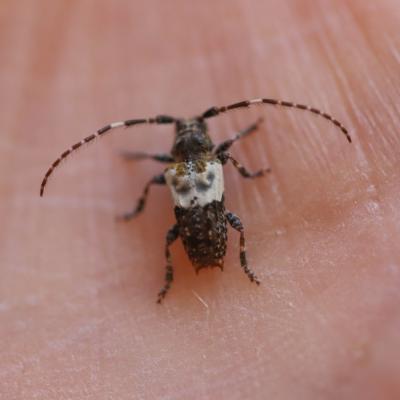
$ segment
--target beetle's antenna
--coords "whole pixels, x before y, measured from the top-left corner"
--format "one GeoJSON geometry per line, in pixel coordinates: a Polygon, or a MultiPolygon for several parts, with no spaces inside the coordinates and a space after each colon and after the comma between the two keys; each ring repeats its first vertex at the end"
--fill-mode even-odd
{"type": "Polygon", "coordinates": [[[76,151],[80,147],[89,143],[113,129],[121,127],[127,127],[135,125],[144,124],[169,124],[177,122],[174,117],[160,115],[153,118],[143,119],[133,119],[111,123],[99,129],[93,134],[85,138],[71,146],[68,150],[64,151],[52,164],[47,171],[42,181],[40,189],[40,196],[43,196],[44,190],[46,185],[49,178],[62,161],[63,161],[72,153],[76,151]]]}
{"type": "Polygon", "coordinates": [[[235,109],[249,107],[254,104],[266,104],[285,107],[291,108],[295,108],[309,111],[315,114],[319,115],[328,120],[338,127],[344,134],[349,142],[351,143],[351,138],[347,130],[340,121],[334,118],[330,115],[308,105],[298,104],[290,102],[272,99],[264,98],[255,99],[243,101],[226,106],[220,107],[213,107],[209,109],[202,114],[200,118],[206,119],[212,117],[216,116],[221,113],[235,109]]]}

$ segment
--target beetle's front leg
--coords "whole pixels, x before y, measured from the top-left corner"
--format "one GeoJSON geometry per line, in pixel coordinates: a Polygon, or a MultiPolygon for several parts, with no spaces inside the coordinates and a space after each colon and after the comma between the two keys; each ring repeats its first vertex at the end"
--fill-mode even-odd
{"type": "Polygon", "coordinates": [[[166,183],[165,179],[164,174],[160,174],[153,177],[146,185],[141,196],[138,201],[136,207],[130,212],[124,214],[118,217],[118,219],[128,221],[135,217],[142,212],[145,206],[147,199],[149,191],[151,185],[155,184],[160,185],[165,185],[166,183]]]}
{"type": "Polygon", "coordinates": [[[137,160],[151,159],[152,160],[164,163],[170,163],[174,161],[174,158],[169,154],[151,154],[143,152],[122,151],[121,154],[122,158],[128,161],[137,160]]]}
{"type": "Polygon", "coordinates": [[[259,118],[256,122],[241,131],[234,137],[230,139],[228,139],[218,145],[215,150],[214,153],[218,155],[219,154],[225,152],[237,141],[249,135],[257,130],[259,126],[263,121],[263,119],[259,118]]]}

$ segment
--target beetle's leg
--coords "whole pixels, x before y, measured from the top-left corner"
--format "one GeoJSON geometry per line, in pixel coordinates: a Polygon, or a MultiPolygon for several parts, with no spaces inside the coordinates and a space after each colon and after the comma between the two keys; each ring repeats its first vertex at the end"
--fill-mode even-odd
{"type": "Polygon", "coordinates": [[[135,208],[130,212],[126,213],[119,217],[117,218],[123,220],[128,221],[135,217],[141,212],[142,212],[145,206],[147,199],[149,191],[151,185],[155,184],[162,185],[166,184],[164,174],[160,174],[153,177],[146,185],[143,191],[142,195],[137,202],[137,204],[135,208]]]}
{"type": "Polygon", "coordinates": [[[236,160],[228,153],[221,153],[217,156],[223,165],[229,160],[231,161],[234,166],[243,177],[248,178],[255,178],[263,176],[267,173],[271,172],[271,168],[265,168],[252,173],[250,172],[242,165],[236,160]]]}
{"type": "Polygon", "coordinates": [[[242,223],[237,215],[230,212],[226,212],[226,218],[230,225],[236,230],[240,233],[240,260],[241,266],[248,277],[253,282],[260,284],[260,282],[254,272],[249,268],[247,264],[246,253],[244,230],[242,223]]]}
{"type": "Polygon", "coordinates": [[[245,129],[239,132],[236,136],[221,143],[217,146],[214,152],[216,154],[222,153],[227,151],[235,142],[242,138],[247,136],[252,133],[256,131],[261,123],[263,122],[263,118],[259,118],[257,121],[245,129]]]}
{"type": "Polygon", "coordinates": [[[150,154],[142,152],[121,151],[121,155],[124,159],[128,161],[135,160],[151,159],[159,162],[166,163],[170,163],[174,161],[174,158],[169,154],[150,154]]]}
{"type": "Polygon", "coordinates": [[[179,229],[176,223],[168,232],[166,238],[165,256],[167,261],[165,277],[165,283],[163,287],[158,294],[158,298],[157,303],[161,303],[164,298],[169,290],[171,286],[173,279],[173,268],[171,258],[170,250],[169,248],[174,241],[178,238],[179,234],[179,229]]]}

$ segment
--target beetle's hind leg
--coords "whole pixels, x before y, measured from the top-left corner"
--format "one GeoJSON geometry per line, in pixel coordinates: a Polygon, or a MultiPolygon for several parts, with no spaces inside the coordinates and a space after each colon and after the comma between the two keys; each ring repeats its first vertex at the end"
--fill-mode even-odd
{"type": "Polygon", "coordinates": [[[120,220],[128,221],[135,217],[143,211],[146,204],[147,199],[151,185],[155,184],[159,185],[163,185],[167,184],[165,179],[164,174],[160,174],[153,177],[146,185],[141,196],[137,202],[136,207],[131,211],[122,215],[117,217],[120,220]]]}
{"type": "Polygon", "coordinates": [[[164,298],[169,290],[171,286],[173,279],[173,269],[170,250],[170,247],[174,241],[178,238],[179,234],[179,228],[176,223],[168,232],[166,238],[165,256],[167,261],[165,277],[165,283],[163,287],[158,294],[158,298],[157,303],[161,303],[164,298]]]}
{"type": "Polygon", "coordinates": [[[226,218],[229,223],[232,227],[234,229],[240,233],[240,262],[241,266],[248,277],[250,281],[254,282],[259,285],[260,281],[252,270],[248,267],[246,255],[245,239],[244,232],[244,228],[238,216],[230,212],[226,212],[226,218]]]}

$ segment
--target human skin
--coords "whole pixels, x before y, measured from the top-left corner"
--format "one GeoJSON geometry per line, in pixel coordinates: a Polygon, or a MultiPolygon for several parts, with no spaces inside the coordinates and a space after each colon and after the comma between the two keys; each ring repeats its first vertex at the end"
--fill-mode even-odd
{"type": "Polygon", "coordinates": [[[0,5],[0,116],[1,124],[0,147],[0,221],[0,399],[400,399],[400,256],[399,89],[400,7],[398,1],[268,1],[138,2],[11,0],[0,5]],[[174,222],[173,207],[167,187],[152,187],[145,212],[129,224],[116,223],[115,216],[132,208],[146,182],[165,167],[149,161],[126,163],[117,156],[120,149],[161,152],[170,150],[173,134],[172,126],[120,130],[81,151],[53,174],[43,198],[39,198],[39,184],[49,164],[71,145],[112,120],[159,115],[192,116],[210,108],[254,97],[268,97],[310,104],[334,115],[345,124],[353,138],[352,144],[329,122],[302,111],[259,106],[210,120],[210,133],[217,144],[263,116],[265,121],[259,131],[233,146],[231,153],[250,170],[271,166],[272,174],[252,181],[243,179],[232,166],[225,167],[227,208],[239,215],[245,227],[249,265],[261,279],[261,286],[250,283],[239,264],[239,234],[230,229],[225,269],[202,270],[197,277],[179,241],[172,248],[175,279],[163,305],[156,304],[156,294],[164,283],[164,236],[174,222]]]}

